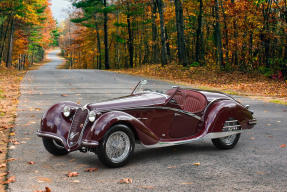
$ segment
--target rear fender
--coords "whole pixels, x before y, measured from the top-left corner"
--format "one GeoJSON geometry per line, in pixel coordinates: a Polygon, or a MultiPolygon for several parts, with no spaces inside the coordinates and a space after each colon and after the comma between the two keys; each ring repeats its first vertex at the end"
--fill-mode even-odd
{"type": "Polygon", "coordinates": [[[103,138],[105,134],[110,128],[112,126],[118,123],[123,123],[128,125],[144,145],[151,145],[156,143],[160,140],[159,139],[155,134],[138,119],[124,112],[118,111],[111,111],[113,112],[108,112],[99,117],[94,123],[91,129],[87,135],[86,139],[90,141],[99,141],[103,138]]]}
{"type": "Polygon", "coordinates": [[[204,115],[204,119],[205,129],[208,133],[213,132],[221,132],[225,122],[228,118],[232,118],[238,121],[241,126],[242,129],[251,129],[253,126],[247,123],[253,119],[252,113],[246,109],[246,108],[232,100],[226,100],[228,99],[225,100],[220,100],[212,104],[207,110],[204,115]]]}

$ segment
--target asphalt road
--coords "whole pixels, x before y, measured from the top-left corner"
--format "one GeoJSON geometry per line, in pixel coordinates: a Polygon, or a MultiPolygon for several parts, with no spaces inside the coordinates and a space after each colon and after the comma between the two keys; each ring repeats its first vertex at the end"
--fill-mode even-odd
{"type": "MultiPolygon", "coordinates": [[[[42,190],[47,186],[54,192],[63,192],[126,191],[265,191],[287,191],[287,148],[279,148],[283,144],[287,144],[287,106],[263,102],[242,97],[237,97],[242,103],[251,105],[255,112],[258,123],[254,129],[242,135],[237,146],[231,150],[218,150],[208,141],[200,141],[195,143],[172,147],[157,149],[146,149],[137,144],[133,159],[127,166],[115,169],[106,168],[100,163],[96,155],[90,153],[84,154],[79,152],[75,152],[63,157],[55,157],[46,152],[40,139],[34,134],[39,127],[41,116],[51,105],[61,101],[68,100],[79,102],[83,104],[107,99],[128,94],[135,85],[142,78],[132,76],[94,70],[56,70],[56,66],[63,61],[55,55],[60,51],[56,50],[47,55],[52,61],[38,70],[28,72],[22,84],[20,100],[15,130],[17,140],[22,144],[9,147],[9,158],[17,159],[9,163],[10,176],[16,176],[16,181],[8,186],[8,192],[32,192],[36,190],[42,190]],[[133,184],[117,184],[121,178],[132,178],[133,184]],[[80,172],[78,177],[69,178],[64,175],[71,171],[80,172]],[[95,168],[100,168],[97,172],[88,173],[84,172],[85,168],[95,168]],[[35,161],[34,165],[27,164],[30,161],[35,161]],[[200,166],[192,165],[200,161],[200,166]]],[[[164,82],[158,82],[164,85],[168,84],[164,82]]]]}

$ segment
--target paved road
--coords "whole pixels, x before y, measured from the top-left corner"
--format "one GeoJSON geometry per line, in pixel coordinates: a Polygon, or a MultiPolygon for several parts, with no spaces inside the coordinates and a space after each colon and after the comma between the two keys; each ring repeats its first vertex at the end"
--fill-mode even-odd
{"type": "MultiPolygon", "coordinates": [[[[255,111],[258,122],[256,128],[245,134],[241,138],[238,145],[232,150],[223,151],[217,150],[208,140],[185,145],[158,149],[146,149],[137,144],[134,157],[128,165],[122,168],[114,169],[105,168],[93,153],[83,154],[77,151],[64,157],[55,157],[46,152],[42,144],[41,139],[35,136],[35,132],[38,128],[42,113],[55,103],[66,100],[77,101],[83,104],[123,95],[130,93],[131,89],[141,78],[137,77],[95,70],[55,70],[56,65],[62,62],[56,55],[60,50],[51,52],[48,56],[52,61],[39,70],[28,72],[22,84],[22,90],[16,122],[16,139],[22,143],[9,151],[9,158],[17,158],[9,164],[10,175],[16,175],[16,182],[9,185],[9,192],[29,192],[42,189],[46,186],[50,187],[53,192],[67,192],[122,191],[287,191],[287,148],[279,148],[283,144],[287,144],[287,106],[268,103],[241,97],[237,98],[245,104],[250,104],[255,111]],[[133,184],[116,184],[121,178],[133,178],[133,184]],[[69,178],[64,175],[70,171],[76,171],[80,173],[79,177],[69,178]],[[94,173],[85,173],[84,168],[97,167],[98,171],[94,173]],[[34,161],[35,165],[28,165],[28,161],[34,161]],[[194,162],[200,162],[200,166],[193,166],[194,162]]],[[[168,83],[159,82],[164,85],[168,83]]]]}

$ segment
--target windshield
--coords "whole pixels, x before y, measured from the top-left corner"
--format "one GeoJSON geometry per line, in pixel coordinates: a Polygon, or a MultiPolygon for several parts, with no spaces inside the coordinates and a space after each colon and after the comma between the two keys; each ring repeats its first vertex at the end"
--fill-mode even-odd
{"type": "Polygon", "coordinates": [[[175,88],[170,85],[170,84],[165,82],[161,82],[150,80],[143,80],[139,82],[133,91],[132,94],[135,94],[149,92],[155,92],[163,94],[166,94],[168,90],[175,88]]]}

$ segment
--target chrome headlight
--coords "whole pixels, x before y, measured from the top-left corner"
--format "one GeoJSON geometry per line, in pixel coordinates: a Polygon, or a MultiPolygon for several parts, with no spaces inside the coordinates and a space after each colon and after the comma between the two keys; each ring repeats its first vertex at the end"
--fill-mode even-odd
{"type": "Polygon", "coordinates": [[[94,122],[96,119],[96,113],[94,111],[90,111],[88,117],[88,118],[90,122],[94,122]]]}
{"type": "Polygon", "coordinates": [[[69,106],[65,106],[63,111],[63,115],[66,117],[69,117],[71,113],[71,108],[69,106]]]}

